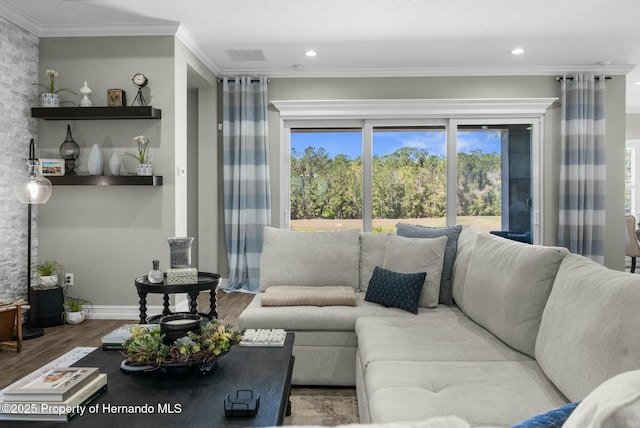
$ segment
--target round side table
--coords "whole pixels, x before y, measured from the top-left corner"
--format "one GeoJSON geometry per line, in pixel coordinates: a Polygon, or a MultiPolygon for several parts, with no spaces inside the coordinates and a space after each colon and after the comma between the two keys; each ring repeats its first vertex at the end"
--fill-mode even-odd
{"type": "Polygon", "coordinates": [[[147,275],[135,278],[135,284],[139,298],[140,324],[146,323],[147,318],[146,297],[148,293],[157,294],[163,294],[163,310],[162,315],[167,315],[171,313],[169,306],[169,295],[179,293],[188,293],[189,301],[189,311],[192,313],[197,313],[197,298],[200,291],[210,290],[210,308],[209,315],[213,319],[217,319],[216,302],[216,289],[220,282],[220,275],[214,273],[202,272],[198,272],[198,283],[169,285],[166,284],[166,273],[163,283],[156,284],[149,282],[147,275]]]}

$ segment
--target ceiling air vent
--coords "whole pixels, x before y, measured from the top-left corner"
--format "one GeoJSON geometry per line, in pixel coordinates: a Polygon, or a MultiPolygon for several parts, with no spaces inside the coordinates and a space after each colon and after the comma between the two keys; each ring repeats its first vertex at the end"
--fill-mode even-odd
{"type": "Polygon", "coordinates": [[[250,61],[266,61],[266,58],[261,50],[247,50],[229,49],[225,49],[230,58],[233,62],[250,61]]]}

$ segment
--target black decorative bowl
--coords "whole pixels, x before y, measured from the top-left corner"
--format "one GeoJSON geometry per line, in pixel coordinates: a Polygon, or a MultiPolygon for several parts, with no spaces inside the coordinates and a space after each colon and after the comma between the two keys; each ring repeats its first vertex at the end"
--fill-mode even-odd
{"type": "Polygon", "coordinates": [[[169,345],[173,344],[176,339],[186,336],[189,331],[199,332],[201,325],[207,320],[198,314],[186,313],[176,313],[174,314],[165,316],[160,319],[160,326],[161,334],[165,334],[163,341],[164,344],[169,345]]]}

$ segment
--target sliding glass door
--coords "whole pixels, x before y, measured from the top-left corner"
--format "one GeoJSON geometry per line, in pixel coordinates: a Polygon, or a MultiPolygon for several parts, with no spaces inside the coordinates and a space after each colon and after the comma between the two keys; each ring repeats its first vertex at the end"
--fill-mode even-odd
{"type": "Polygon", "coordinates": [[[330,122],[314,122],[312,126],[293,122],[285,129],[288,156],[286,192],[289,199],[288,217],[284,221],[292,230],[343,230],[355,228],[365,231],[394,232],[396,223],[403,222],[427,226],[468,225],[479,231],[489,232],[526,242],[535,242],[539,233],[540,191],[540,152],[534,143],[539,140],[538,122],[523,120],[463,120],[401,121],[351,121],[349,127],[330,122]]]}

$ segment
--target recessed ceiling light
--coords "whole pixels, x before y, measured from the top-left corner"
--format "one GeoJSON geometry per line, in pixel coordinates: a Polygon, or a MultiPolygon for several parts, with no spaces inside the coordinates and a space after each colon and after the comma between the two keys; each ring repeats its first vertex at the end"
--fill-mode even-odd
{"type": "Polygon", "coordinates": [[[640,86],[640,81],[637,81],[632,84],[635,85],[640,86]]]}
{"type": "Polygon", "coordinates": [[[515,48],[511,50],[510,53],[514,55],[521,55],[525,53],[525,50],[522,48],[515,48]]]}
{"type": "Polygon", "coordinates": [[[305,53],[305,55],[309,57],[313,57],[317,56],[317,52],[314,50],[307,50],[305,53]]]}

